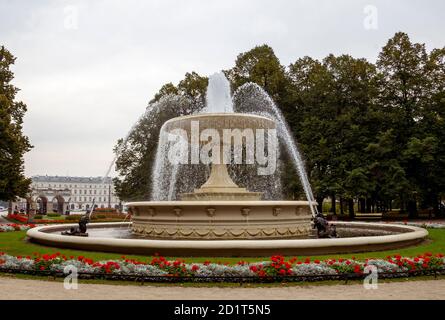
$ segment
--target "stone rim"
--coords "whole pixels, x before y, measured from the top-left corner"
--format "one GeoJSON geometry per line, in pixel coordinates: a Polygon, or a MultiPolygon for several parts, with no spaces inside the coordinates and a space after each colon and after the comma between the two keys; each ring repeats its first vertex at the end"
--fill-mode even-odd
{"type": "MultiPolygon", "coordinates": [[[[272,240],[158,240],[138,239],[92,238],[65,236],[47,232],[51,231],[55,232],[67,229],[77,224],[66,224],[36,227],[27,231],[27,235],[32,241],[56,247],[74,248],[81,250],[95,250],[119,253],[139,253],[152,254],[156,252],[178,252],[177,256],[195,256],[204,255],[208,256],[267,256],[281,251],[289,254],[303,252],[308,255],[315,254],[348,253],[367,251],[377,251],[381,248],[388,249],[405,247],[423,241],[428,235],[428,230],[418,227],[392,224],[356,222],[337,222],[333,224],[351,225],[382,228],[394,228],[403,229],[408,232],[391,235],[346,238],[328,239],[298,239],[292,240],[288,239],[272,240]],[[239,252],[244,252],[244,255],[239,252]]],[[[126,223],[91,223],[89,228],[128,227],[131,222],[126,223]]]]}

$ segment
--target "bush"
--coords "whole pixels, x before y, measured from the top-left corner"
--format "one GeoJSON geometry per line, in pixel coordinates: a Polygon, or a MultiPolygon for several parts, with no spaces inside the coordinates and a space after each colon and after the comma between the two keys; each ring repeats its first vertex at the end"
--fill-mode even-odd
{"type": "Polygon", "coordinates": [[[117,213],[117,210],[114,208],[95,208],[94,212],[96,213],[103,214],[113,214],[117,213]]]}
{"type": "Polygon", "coordinates": [[[70,216],[66,216],[65,220],[72,221],[79,221],[81,216],[82,215],[68,215],[70,216]]]}
{"type": "Polygon", "coordinates": [[[47,216],[50,217],[59,217],[62,216],[58,213],[48,213],[47,216]]]}
{"type": "Polygon", "coordinates": [[[44,217],[40,214],[36,215],[35,214],[34,219],[41,219],[44,217]]]}
{"type": "Polygon", "coordinates": [[[102,219],[106,219],[107,217],[106,215],[102,214],[93,214],[91,217],[92,220],[102,219]]]}

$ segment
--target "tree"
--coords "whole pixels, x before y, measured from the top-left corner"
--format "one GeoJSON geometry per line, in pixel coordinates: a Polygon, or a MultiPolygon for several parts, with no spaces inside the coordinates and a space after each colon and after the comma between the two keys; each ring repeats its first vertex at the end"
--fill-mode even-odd
{"type": "Polygon", "coordinates": [[[325,196],[330,196],[333,201],[332,209],[335,214],[335,200],[337,195],[349,201],[349,215],[354,216],[353,202],[354,198],[364,196],[370,189],[369,180],[364,178],[367,174],[364,150],[373,137],[372,132],[375,123],[372,114],[373,101],[377,93],[378,75],[374,66],[370,63],[363,59],[356,59],[348,55],[338,56],[330,55],[321,62],[308,57],[301,58],[289,66],[288,76],[291,84],[290,93],[294,111],[289,113],[288,120],[307,158],[308,169],[317,199],[321,202],[325,196]]]}
{"type": "Polygon", "coordinates": [[[389,119],[388,127],[395,129],[395,143],[394,148],[399,151],[394,157],[404,170],[409,183],[403,193],[410,216],[416,216],[419,191],[419,186],[426,177],[418,175],[418,164],[427,164],[421,161],[415,151],[419,146],[419,141],[414,138],[426,139],[425,132],[420,125],[425,115],[424,110],[428,110],[431,103],[433,83],[432,70],[437,69],[432,62],[429,57],[424,44],[412,43],[407,34],[398,31],[382,49],[376,64],[383,76],[379,101],[380,106],[385,109],[389,119]]]}
{"type": "Polygon", "coordinates": [[[175,86],[170,82],[161,87],[161,89],[156,93],[154,97],[150,102],[151,103],[157,102],[158,101],[163,97],[169,95],[174,95],[178,94],[178,88],[175,86]]]}
{"type": "Polygon", "coordinates": [[[27,137],[22,134],[23,117],[27,109],[26,105],[20,101],[15,101],[15,97],[19,89],[14,86],[10,83],[14,77],[13,73],[9,67],[14,64],[15,58],[3,45],[0,48],[0,200],[12,201],[18,196],[24,197],[29,190],[29,186],[31,181],[24,176],[24,162],[23,155],[32,148],[27,137]]]}
{"type": "Polygon", "coordinates": [[[253,82],[261,86],[277,103],[280,99],[287,87],[285,73],[285,68],[281,65],[272,48],[267,45],[261,45],[263,46],[258,46],[244,53],[239,54],[235,62],[235,66],[226,73],[232,85],[232,89],[235,90],[242,85],[248,82],[253,82]]]}

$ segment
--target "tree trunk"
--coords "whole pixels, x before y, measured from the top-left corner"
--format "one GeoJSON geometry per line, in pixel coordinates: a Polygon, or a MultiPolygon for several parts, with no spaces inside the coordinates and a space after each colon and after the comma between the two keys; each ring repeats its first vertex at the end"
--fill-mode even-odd
{"type": "Polygon", "coordinates": [[[434,196],[433,205],[433,213],[435,217],[438,217],[439,213],[440,199],[438,196],[434,196]]]}
{"type": "Polygon", "coordinates": [[[335,195],[332,195],[331,200],[331,210],[334,216],[335,215],[337,214],[336,207],[336,199],[335,195]]]}
{"type": "Polygon", "coordinates": [[[364,198],[360,198],[359,201],[359,206],[360,204],[359,212],[363,212],[362,213],[366,212],[365,198],[364,200],[364,198]]]}
{"type": "Polygon", "coordinates": [[[348,199],[348,205],[349,213],[349,217],[352,219],[354,219],[355,215],[354,210],[354,203],[353,199],[348,199]]]}
{"type": "Polygon", "coordinates": [[[317,204],[317,208],[319,213],[322,213],[323,211],[323,202],[324,198],[323,196],[319,196],[316,198],[317,204]]]}
{"type": "Polygon", "coordinates": [[[372,199],[368,198],[366,200],[366,213],[370,213],[371,211],[371,200],[372,199]]]}
{"type": "Polygon", "coordinates": [[[406,208],[406,206],[405,201],[401,199],[400,204],[400,213],[404,213],[406,208]]]}
{"type": "Polygon", "coordinates": [[[408,217],[409,216],[411,218],[416,218],[417,216],[417,204],[415,200],[409,200],[407,204],[408,217]]]}
{"type": "Polygon", "coordinates": [[[340,215],[343,215],[344,214],[343,205],[343,199],[344,198],[340,197],[340,215]]]}

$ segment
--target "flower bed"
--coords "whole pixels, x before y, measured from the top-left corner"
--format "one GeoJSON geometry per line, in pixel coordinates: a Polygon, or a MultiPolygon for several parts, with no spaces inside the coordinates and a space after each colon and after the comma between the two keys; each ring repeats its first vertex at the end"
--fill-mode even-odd
{"type": "Polygon", "coordinates": [[[19,222],[25,222],[25,224],[28,220],[28,217],[26,215],[16,214],[8,214],[7,217],[9,219],[15,220],[19,222]]]}
{"type": "MultiPolygon", "coordinates": [[[[32,220],[34,224],[68,224],[77,223],[79,220],[81,216],[80,215],[78,216],[69,216],[68,215],[66,219],[34,219],[32,220]],[[69,218],[69,217],[73,217],[74,218],[69,218]]],[[[8,214],[7,217],[10,220],[14,220],[20,223],[24,223],[28,222],[28,217],[27,215],[19,214],[8,214]]],[[[125,217],[125,216],[120,215],[119,218],[118,218],[107,216],[105,218],[101,219],[96,218],[92,219],[95,222],[117,222],[124,221],[125,217]]]]}
{"type": "Polygon", "coordinates": [[[317,260],[292,258],[288,260],[281,256],[273,256],[267,261],[250,263],[241,261],[234,265],[208,262],[200,263],[187,263],[181,259],[170,261],[161,256],[156,256],[147,261],[132,260],[124,257],[120,260],[94,261],[83,256],[75,257],[67,257],[59,253],[51,254],[36,254],[32,257],[12,256],[0,252],[0,271],[9,272],[18,272],[36,274],[51,274],[55,276],[63,276],[67,266],[73,266],[77,268],[77,272],[80,277],[93,278],[130,279],[141,279],[145,281],[245,281],[294,281],[336,279],[351,278],[362,278],[368,273],[364,271],[366,266],[375,266],[379,274],[379,278],[400,277],[430,273],[439,274],[445,274],[445,259],[443,254],[434,255],[427,253],[414,257],[389,256],[385,259],[368,259],[364,261],[360,261],[353,259],[329,259],[322,261],[317,260]]]}
{"type": "Polygon", "coordinates": [[[25,231],[29,229],[33,228],[36,226],[33,224],[17,224],[13,223],[11,224],[0,224],[0,234],[1,232],[20,231],[25,231]]]}

